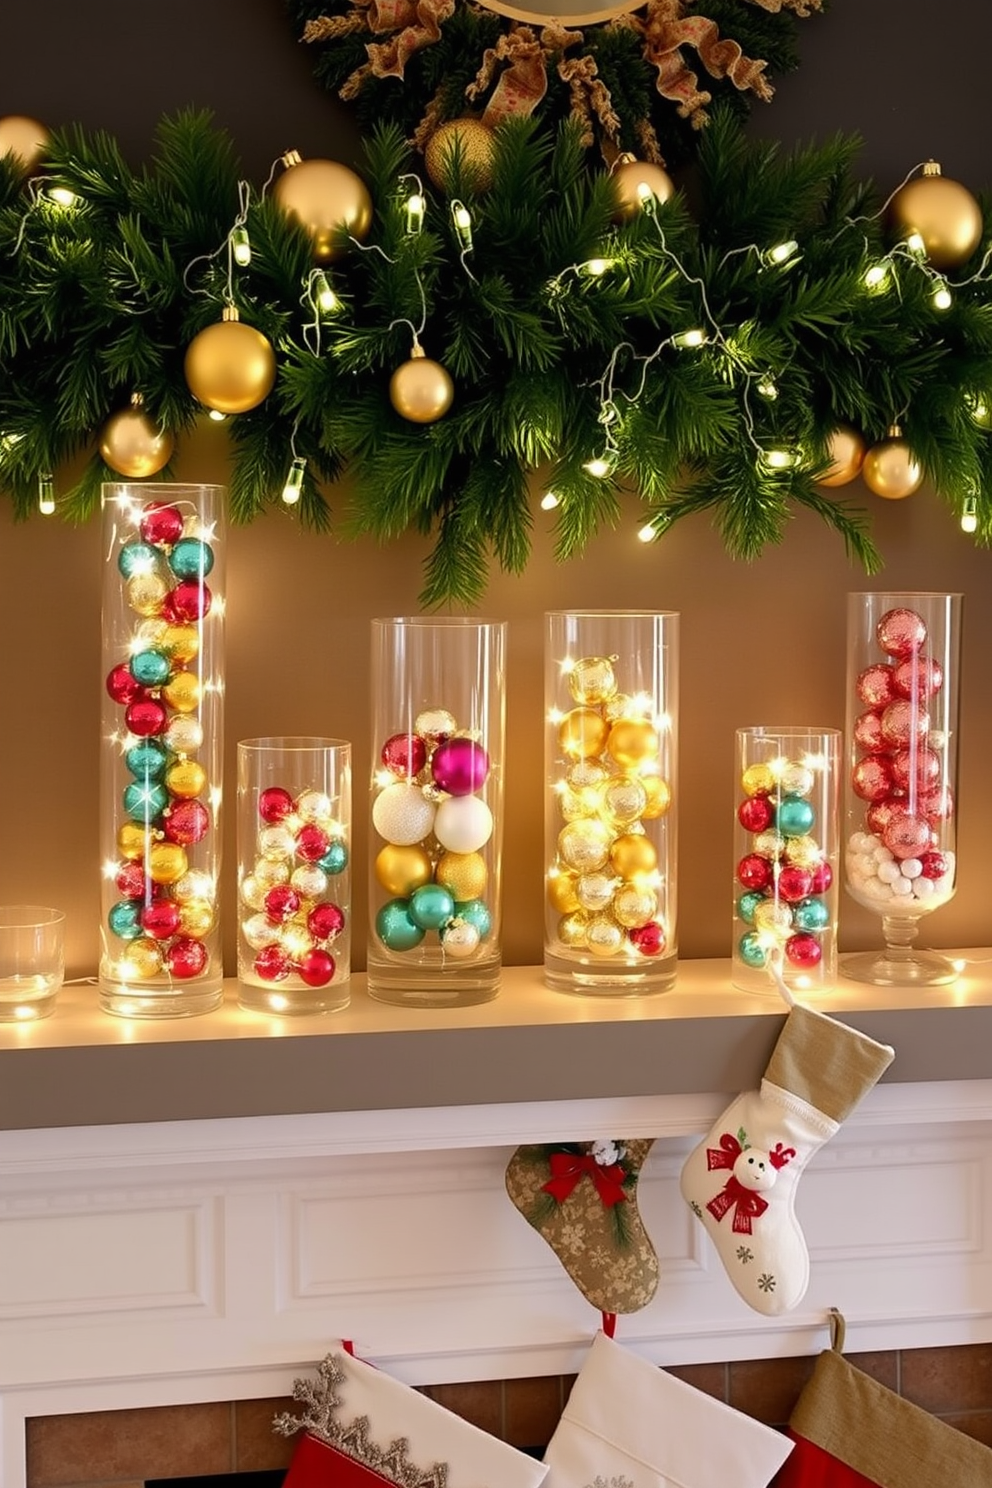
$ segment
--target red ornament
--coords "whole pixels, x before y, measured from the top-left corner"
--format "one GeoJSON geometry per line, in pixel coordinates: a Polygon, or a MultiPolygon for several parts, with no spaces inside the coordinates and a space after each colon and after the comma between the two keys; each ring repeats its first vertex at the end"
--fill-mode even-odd
{"type": "Polygon", "coordinates": [[[914,742],[923,743],[929,731],[930,721],[927,713],[919,709],[915,702],[899,698],[885,708],[881,719],[882,734],[887,744],[892,747],[906,747],[914,742]]]}
{"type": "Polygon", "coordinates": [[[814,935],[803,932],[789,937],[785,944],[784,951],[786,959],[793,965],[801,969],[811,969],[817,966],[822,958],[822,946],[814,935]]]}
{"type": "Polygon", "coordinates": [[[257,974],[266,981],[276,981],[284,979],[289,973],[290,969],[289,959],[281,947],[277,945],[269,945],[260,950],[254,961],[254,968],[257,974]]]}
{"type": "Polygon", "coordinates": [[[905,799],[897,798],[893,795],[869,806],[866,812],[866,823],[870,831],[877,835],[882,836],[887,826],[897,818],[904,816],[908,813],[908,806],[905,799]]]}
{"type": "Polygon", "coordinates": [[[651,921],[642,926],[628,929],[628,939],[642,955],[651,956],[660,954],[666,949],[667,939],[663,925],[657,921],[651,921]]]}
{"type": "Polygon", "coordinates": [[[809,869],[793,865],[781,869],[777,881],[777,888],[779,896],[788,903],[796,903],[805,898],[812,892],[813,874],[809,869]]]}
{"type": "Polygon", "coordinates": [[[171,615],[177,623],[189,623],[199,620],[208,614],[211,608],[212,596],[208,586],[196,580],[181,580],[167,596],[167,602],[171,615]]]}
{"type": "Polygon", "coordinates": [[[881,726],[881,713],[875,710],[871,710],[859,716],[855,723],[853,731],[855,742],[863,750],[867,752],[877,752],[884,747],[881,726]]]}
{"type": "Polygon", "coordinates": [[[126,705],[146,696],[145,688],[135,679],[127,664],[119,664],[112,669],[106,679],[107,692],[116,703],[126,705]]]}
{"type": "Polygon", "coordinates": [[[167,724],[167,716],[165,708],[158,702],[152,699],[142,698],[133,702],[126,708],[125,723],[130,732],[140,737],[152,736],[164,732],[167,724]]]}
{"type": "Polygon", "coordinates": [[[134,899],[145,898],[147,885],[154,890],[158,885],[150,885],[146,878],[143,866],[140,862],[130,861],[120,865],[115,880],[116,886],[121,895],[126,898],[134,899]]]}
{"type": "Polygon", "coordinates": [[[345,922],[344,913],[336,903],[327,902],[315,906],[308,915],[307,926],[309,932],[316,940],[329,940],[336,936],[343,930],[345,922]]]}
{"type": "Polygon", "coordinates": [[[919,855],[922,868],[922,876],[931,880],[941,879],[948,871],[948,863],[944,854],[934,850],[929,850],[919,855]]]}
{"type": "Polygon", "coordinates": [[[204,943],[192,937],[180,936],[168,948],[165,958],[168,969],[174,977],[181,979],[189,979],[200,975],[206,968],[208,961],[208,953],[204,943]]]}
{"type": "Polygon", "coordinates": [[[181,800],[165,812],[163,827],[166,838],[175,843],[187,846],[200,842],[209,830],[210,820],[207,808],[197,800],[181,800]]]}
{"type": "Polygon", "coordinates": [[[882,834],[883,844],[899,859],[920,857],[930,844],[930,827],[925,819],[907,813],[889,822],[882,834]]]}
{"type": "Polygon", "coordinates": [[[924,748],[919,750],[904,749],[896,750],[891,759],[893,778],[897,785],[923,793],[928,795],[939,784],[941,773],[941,758],[933,749],[924,748]]]}
{"type": "Polygon", "coordinates": [[[856,795],[869,802],[878,802],[886,798],[891,792],[893,781],[890,762],[886,756],[873,754],[864,757],[855,764],[852,773],[852,786],[856,795]]]}
{"type": "Polygon", "coordinates": [[[334,957],[327,951],[317,946],[309,950],[301,959],[298,965],[299,975],[306,984],[313,987],[320,987],[328,984],[333,978],[336,969],[334,957]]]}
{"type": "Polygon", "coordinates": [[[294,810],[294,802],[288,791],[280,787],[269,787],[260,792],[258,800],[258,809],[260,817],[267,822],[272,823],[280,822],[294,810]]]}
{"type": "Polygon", "coordinates": [[[148,543],[160,546],[174,544],[182,534],[184,523],[183,515],[176,506],[157,502],[150,502],[143,509],[139,528],[142,538],[148,543]]]}
{"type": "Polygon", "coordinates": [[[825,860],[817,865],[813,872],[810,892],[814,895],[822,895],[828,892],[833,882],[833,871],[829,862],[825,860]]]}
{"type": "Polygon", "coordinates": [[[738,809],[738,819],[742,827],[748,832],[759,833],[771,826],[774,816],[774,809],[767,796],[758,794],[744,799],[738,809]]]}
{"type": "Polygon", "coordinates": [[[315,862],[324,856],[330,845],[330,837],[324,830],[312,823],[307,823],[300,830],[296,838],[296,854],[306,862],[315,862]]]}
{"type": "Polygon", "coordinates": [[[300,909],[300,895],[286,884],[274,886],[267,891],[263,900],[265,912],[270,921],[277,924],[286,921],[300,909]]]}
{"type": "Polygon", "coordinates": [[[932,791],[925,794],[918,799],[918,809],[931,825],[941,821],[949,820],[954,815],[954,799],[950,786],[945,784],[932,791]]]}
{"type": "Polygon", "coordinates": [[[857,680],[856,689],[859,699],[869,708],[883,708],[893,701],[896,695],[892,667],[883,663],[874,663],[862,671],[857,680]]]}
{"type": "Polygon", "coordinates": [[[176,933],[180,924],[180,909],[176,903],[167,899],[160,899],[146,906],[141,912],[139,917],[142,929],[149,935],[158,940],[168,939],[176,933]]]}
{"type": "Polygon", "coordinates": [[[770,860],[758,854],[749,854],[740,860],[737,869],[737,876],[739,881],[745,888],[753,890],[761,890],[769,886],[772,880],[772,865],[770,860]]]}
{"type": "Polygon", "coordinates": [[[896,691],[901,697],[914,699],[922,703],[937,693],[943,684],[943,672],[940,663],[933,658],[924,656],[914,655],[900,662],[893,670],[893,680],[896,691]]]}
{"type": "Polygon", "coordinates": [[[382,747],[380,756],[384,766],[390,773],[398,778],[414,778],[424,768],[427,758],[427,745],[423,738],[415,734],[395,734],[388,739],[382,747]]]}
{"type": "Polygon", "coordinates": [[[921,650],[927,639],[927,628],[922,616],[907,608],[897,608],[886,612],[879,620],[876,627],[876,636],[879,646],[888,655],[901,660],[921,650]]]}

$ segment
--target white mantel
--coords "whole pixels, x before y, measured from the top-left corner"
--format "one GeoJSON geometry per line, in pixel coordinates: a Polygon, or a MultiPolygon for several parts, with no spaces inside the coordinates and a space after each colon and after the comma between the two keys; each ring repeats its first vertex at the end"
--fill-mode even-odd
{"type": "Polygon", "coordinates": [[[661,1364],[814,1353],[826,1344],[826,1309],[838,1306],[847,1318],[849,1350],[992,1341],[992,978],[979,951],[954,987],[917,994],[846,988],[812,1002],[897,1047],[893,1067],[803,1176],[798,1208],[812,1254],[812,1284],[799,1310],[777,1321],[753,1314],[738,1297],[677,1189],[682,1160],[734,1092],[757,1082],[785,1014],[780,1003],[731,991],[724,962],[695,963],[681,969],[676,991],[658,999],[609,1003],[550,994],[532,969],[510,969],[499,999],[478,1009],[408,1012],[371,1003],[358,979],[351,1009],[327,1018],[272,1022],[237,1010],[233,987],[220,1013],[189,1021],[131,1024],[97,1013],[92,988],[66,988],[55,1017],[31,1028],[0,1028],[0,1482],[24,1488],[24,1419],[34,1415],[282,1395],[339,1337],[410,1384],[574,1372],[599,1321],[544,1242],[515,1211],[503,1191],[503,1169],[516,1144],[624,1135],[658,1138],[640,1179],[640,1209],[662,1263],[660,1291],[647,1310],[620,1319],[617,1338],[661,1364]]]}

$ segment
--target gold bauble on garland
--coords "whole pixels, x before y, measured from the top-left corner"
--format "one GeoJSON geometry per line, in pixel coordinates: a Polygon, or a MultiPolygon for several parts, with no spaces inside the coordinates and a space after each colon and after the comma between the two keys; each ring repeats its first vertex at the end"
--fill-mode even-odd
{"type": "Polygon", "coordinates": [[[286,169],[276,180],[273,187],[274,198],[288,215],[296,219],[311,238],[315,262],[326,263],[342,257],[346,246],[342,240],[345,233],[361,242],[367,236],[372,222],[373,208],[371,196],[364,182],[353,170],[337,162],[318,158],[304,160],[295,149],[282,157],[286,169]]]}
{"type": "Polygon", "coordinates": [[[869,448],[865,455],[861,472],[865,485],[878,496],[890,500],[902,499],[914,493],[923,482],[922,467],[915,461],[898,425],[892,425],[889,429],[886,438],[869,448]]]}
{"type": "Polygon", "coordinates": [[[916,233],[922,238],[930,265],[940,269],[953,268],[966,262],[981,242],[983,230],[983,216],[978,202],[968,189],[958,182],[942,175],[940,165],[934,161],[927,161],[921,174],[895,192],[889,208],[890,223],[901,238],[916,233]]]}
{"type": "Polygon", "coordinates": [[[11,115],[0,118],[0,157],[11,154],[15,157],[18,164],[25,172],[31,171],[41,159],[48,145],[49,133],[43,125],[25,115],[11,115]]]}
{"type": "Polygon", "coordinates": [[[158,473],[171,459],[175,441],[170,431],[159,428],[143,409],[143,398],[137,393],[131,397],[131,406],[112,415],[102,429],[99,444],[100,454],[106,464],[117,473],[128,479],[142,479],[158,473]]]}
{"type": "Polygon", "coordinates": [[[479,119],[466,116],[444,122],[435,129],[428,139],[424,152],[425,167],[432,182],[438,190],[448,190],[456,160],[463,179],[479,191],[487,190],[492,181],[495,140],[493,131],[479,119]]]}
{"type": "Polygon", "coordinates": [[[414,344],[409,360],[396,369],[391,378],[389,388],[390,401],[397,412],[411,422],[428,423],[435,421],[446,413],[453,399],[454,387],[451,377],[444,367],[426,356],[420,344],[414,344]]]}
{"type": "Polygon", "coordinates": [[[619,156],[611,172],[618,196],[617,216],[621,221],[631,218],[644,209],[646,202],[653,200],[658,203],[666,202],[674,193],[674,184],[668,174],[661,166],[638,160],[632,155],[626,153],[619,156]]]}
{"type": "Polygon", "coordinates": [[[838,487],[854,481],[861,472],[866,450],[866,442],[859,432],[848,424],[839,424],[828,437],[827,448],[831,463],[826,472],[817,478],[817,484],[823,487],[838,487]]]}
{"type": "Polygon", "coordinates": [[[235,307],[225,305],[222,320],[206,328],[195,337],[187,349],[184,362],[184,374],[191,393],[207,408],[226,414],[243,413],[261,403],[272,389],[276,374],[276,362],[272,345],[258,330],[241,322],[235,307]]]}

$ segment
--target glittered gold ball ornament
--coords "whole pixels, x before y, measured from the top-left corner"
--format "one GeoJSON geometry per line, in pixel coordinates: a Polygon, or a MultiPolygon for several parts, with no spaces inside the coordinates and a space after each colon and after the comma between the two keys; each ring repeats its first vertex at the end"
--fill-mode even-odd
{"type": "Polygon", "coordinates": [[[188,861],[186,851],[182,846],[166,841],[157,841],[152,844],[147,855],[148,874],[152,881],[159,884],[173,884],[183,877],[188,870],[188,861]]]}
{"type": "Polygon", "coordinates": [[[566,674],[569,690],[575,702],[586,705],[600,703],[613,696],[618,689],[612,659],[607,657],[585,657],[576,662],[566,674]]]}
{"type": "Polygon", "coordinates": [[[478,191],[487,190],[492,181],[495,140],[493,131],[479,119],[468,116],[442,122],[430,135],[424,151],[425,166],[432,183],[440,190],[448,190],[454,175],[478,191]]]}
{"type": "Polygon", "coordinates": [[[175,440],[170,432],[159,427],[144,410],[141,394],[134,394],[129,407],[114,414],[108,419],[101,432],[99,444],[100,454],[106,464],[117,473],[128,479],[142,479],[158,473],[171,460],[175,440]]]}
{"type": "Polygon", "coordinates": [[[865,455],[861,473],[864,482],[873,493],[887,500],[903,499],[914,493],[922,483],[923,472],[904,439],[898,425],[892,425],[885,439],[870,447],[865,455]]]}
{"type": "Polygon", "coordinates": [[[430,423],[443,416],[450,406],[454,395],[454,385],[449,373],[441,364],[427,357],[420,345],[414,345],[410,359],[395,370],[390,380],[389,391],[390,400],[396,412],[409,421],[420,423],[430,423]]]}
{"type": "Polygon", "coordinates": [[[604,867],[609,859],[614,834],[602,823],[593,819],[569,823],[558,836],[558,853],[563,863],[580,875],[591,873],[604,867]]]}
{"type": "Polygon", "coordinates": [[[557,932],[559,941],[567,947],[574,949],[585,948],[588,925],[588,917],[580,910],[565,916],[559,922],[557,932]]]}
{"type": "Polygon", "coordinates": [[[586,930],[586,944],[592,954],[604,958],[616,955],[622,948],[624,941],[623,931],[614,921],[604,916],[591,918],[586,930]]]}
{"type": "Polygon", "coordinates": [[[263,402],[274,385],[276,374],[275,354],[269,341],[255,328],[241,322],[234,306],[224,306],[222,321],[207,327],[195,337],[187,349],[184,362],[184,374],[192,395],[206,407],[220,413],[235,414],[250,410],[263,402]]]}
{"type": "Polygon", "coordinates": [[[341,257],[346,250],[346,234],[360,242],[367,236],[372,222],[373,208],[371,196],[364,182],[353,170],[337,162],[323,159],[302,159],[297,151],[291,150],[282,157],[286,169],[276,180],[273,187],[273,197],[287,214],[299,222],[311,239],[314,259],[319,263],[327,263],[341,257]]]}
{"type": "Polygon", "coordinates": [[[623,154],[619,158],[611,173],[615,185],[617,197],[616,217],[620,220],[632,219],[648,205],[667,202],[674,193],[674,184],[665,170],[658,165],[638,160],[633,155],[623,154]]]}
{"type": "Polygon", "coordinates": [[[179,713],[192,713],[200,704],[202,691],[199,677],[193,672],[180,671],[174,674],[162,689],[162,698],[179,713]]]}
{"type": "Polygon", "coordinates": [[[129,943],[119,963],[119,969],[124,980],[131,978],[144,980],[156,975],[163,969],[162,953],[157,943],[152,939],[142,937],[129,943]]]}
{"type": "Polygon", "coordinates": [[[24,115],[11,115],[0,118],[0,157],[12,154],[17,165],[26,173],[32,170],[41,159],[47,147],[49,139],[48,130],[40,123],[24,115]]]}
{"type": "Polygon", "coordinates": [[[485,891],[488,875],[486,861],[479,852],[461,853],[447,851],[441,855],[435,871],[435,881],[449,890],[456,902],[464,903],[481,897],[485,891]]]}
{"type": "Polygon", "coordinates": [[[859,432],[848,424],[839,424],[828,436],[827,447],[830,463],[828,469],[816,479],[819,486],[832,488],[848,484],[857,478],[861,471],[866,451],[866,442],[859,432]]]}
{"type": "Polygon", "coordinates": [[[928,260],[933,267],[940,269],[953,268],[966,262],[981,242],[983,230],[983,219],[980,207],[972,193],[960,183],[941,174],[941,166],[935,161],[927,161],[922,174],[907,183],[896,192],[889,206],[889,224],[902,239],[916,233],[922,239],[928,260]]]}

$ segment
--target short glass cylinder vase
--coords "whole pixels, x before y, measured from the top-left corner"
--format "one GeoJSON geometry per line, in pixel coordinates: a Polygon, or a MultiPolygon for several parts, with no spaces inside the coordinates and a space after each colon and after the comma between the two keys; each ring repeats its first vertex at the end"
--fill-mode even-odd
{"type": "Polygon", "coordinates": [[[845,977],[882,986],[935,985],[955,980],[958,972],[949,957],[915,946],[920,919],[948,903],[956,888],[956,807],[962,595],[954,593],[880,593],[855,593],[848,596],[845,833],[844,867],[846,892],[859,904],[882,917],[883,949],[842,956],[841,969],[845,977]]]}
{"type": "Polygon", "coordinates": [[[373,620],[371,652],[372,728],[370,898],[367,986],[373,999],[393,1004],[426,1007],[469,1006],[496,996],[501,974],[501,873],[505,732],[505,623],[456,617],[398,617],[373,620]]]}
{"type": "Polygon", "coordinates": [[[755,726],[736,730],[732,985],[750,992],[780,994],[779,978],[792,993],[807,994],[834,986],[837,972],[837,947],[841,734],[839,729],[755,726]]]}
{"type": "Polygon", "coordinates": [[[257,1012],[286,1015],[328,1012],[348,1006],[350,974],[351,745],[346,741],[318,737],[272,736],[237,743],[238,940],[239,1005],[257,1012]]]}
{"type": "Polygon", "coordinates": [[[103,870],[99,991],[102,1009],[123,1016],[158,1018],[206,1013],[221,1004],[223,979],[218,896],[221,855],[221,810],[223,748],[224,490],[221,486],[112,482],[103,486],[102,723],[100,795],[100,841],[103,870]]]}
{"type": "Polygon", "coordinates": [[[615,997],[651,995],[671,988],[677,972],[676,815],[677,792],[678,614],[663,612],[548,612],[545,641],[545,983],[557,991],[615,997]]]}

